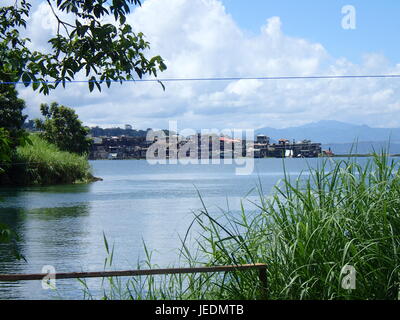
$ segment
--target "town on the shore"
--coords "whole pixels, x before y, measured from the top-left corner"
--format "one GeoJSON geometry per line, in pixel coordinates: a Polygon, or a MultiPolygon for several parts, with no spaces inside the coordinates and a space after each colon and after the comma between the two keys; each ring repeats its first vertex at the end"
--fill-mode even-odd
{"type": "Polygon", "coordinates": [[[141,130],[134,130],[131,125],[127,124],[124,128],[106,128],[94,127],[90,128],[90,135],[94,141],[88,159],[95,160],[145,159],[149,149],[156,141],[159,146],[164,146],[165,156],[168,158],[174,157],[177,151],[182,151],[185,147],[185,156],[191,157],[190,152],[195,149],[194,156],[200,158],[233,158],[244,157],[265,158],[269,157],[276,158],[310,158],[324,156],[333,156],[332,150],[322,150],[321,143],[313,142],[309,140],[291,141],[281,138],[275,141],[265,135],[258,135],[250,139],[245,139],[233,138],[227,135],[217,134],[204,134],[198,133],[194,135],[184,136],[163,129],[166,137],[163,141],[158,141],[157,137],[149,139],[149,132],[153,129],[141,130]],[[187,147],[188,145],[192,145],[191,151],[187,147]]]}

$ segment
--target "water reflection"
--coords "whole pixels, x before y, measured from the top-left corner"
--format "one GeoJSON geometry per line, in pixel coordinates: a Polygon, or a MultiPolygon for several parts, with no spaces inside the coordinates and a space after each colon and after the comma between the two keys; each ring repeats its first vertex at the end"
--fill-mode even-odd
{"type": "Polygon", "coordinates": [[[93,184],[71,184],[67,185],[63,185],[41,186],[37,186],[15,187],[0,187],[0,194],[3,196],[12,195],[16,195],[20,194],[24,192],[38,192],[61,193],[75,193],[88,192],[93,184]]]}
{"type": "Polygon", "coordinates": [[[0,188],[0,208],[23,208],[28,210],[36,208],[42,208],[71,207],[87,201],[87,197],[86,195],[90,193],[92,186],[91,184],[86,185],[82,185],[48,186],[27,187],[21,188],[0,188]]]}
{"type": "MultiPolygon", "coordinates": [[[[87,216],[90,212],[88,204],[82,204],[78,206],[68,207],[44,208],[30,209],[32,210],[27,211],[27,214],[35,215],[36,218],[42,220],[62,220],[70,217],[75,218],[83,216],[87,216]]],[[[1,208],[0,211],[1,213],[1,208]]]]}
{"type": "MultiPolygon", "coordinates": [[[[6,225],[12,230],[19,236],[19,240],[16,244],[16,248],[20,253],[23,248],[24,236],[25,238],[23,225],[24,223],[24,210],[12,208],[8,209],[0,208],[0,223],[6,225]]],[[[0,273],[4,273],[4,269],[2,267],[4,262],[5,264],[16,261],[16,257],[13,251],[15,246],[12,244],[0,244],[0,273]]]]}
{"type": "MultiPolygon", "coordinates": [[[[0,208],[0,222],[6,224],[20,236],[17,246],[20,253],[25,257],[27,261],[17,260],[10,244],[0,244],[0,273],[39,273],[44,265],[51,265],[60,271],[72,271],[76,265],[82,263],[79,258],[89,253],[83,239],[87,238],[87,220],[90,214],[90,207],[87,203],[70,207],[38,208],[29,210],[22,208],[0,208]]],[[[26,291],[34,291],[51,296],[57,293],[42,290],[40,281],[25,282],[16,283],[0,283],[0,297],[5,298],[30,298],[26,291]],[[24,288],[25,292],[20,292],[24,288]]]]}

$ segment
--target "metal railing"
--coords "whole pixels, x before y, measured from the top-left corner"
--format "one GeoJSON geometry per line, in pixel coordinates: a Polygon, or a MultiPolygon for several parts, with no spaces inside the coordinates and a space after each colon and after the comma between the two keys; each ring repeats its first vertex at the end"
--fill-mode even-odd
{"type": "Polygon", "coordinates": [[[268,284],[267,277],[267,264],[257,263],[255,264],[236,265],[218,266],[195,267],[189,268],[174,268],[158,269],[136,270],[109,271],[91,272],[73,272],[49,274],[0,274],[0,282],[22,281],[31,280],[42,280],[50,275],[56,279],[73,279],[92,278],[101,277],[103,278],[110,277],[143,276],[154,275],[179,274],[198,273],[210,273],[229,272],[241,270],[258,270],[258,275],[261,286],[261,293],[263,297],[267,297],[267,288],[268,284]]]}

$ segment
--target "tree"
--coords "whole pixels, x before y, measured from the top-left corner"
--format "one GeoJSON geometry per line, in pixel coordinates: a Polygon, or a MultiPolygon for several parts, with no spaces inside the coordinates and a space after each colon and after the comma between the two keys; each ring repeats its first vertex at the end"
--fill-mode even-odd
{"type": "Polygon", "coordinates": [[[22,143],[22,139],[25,138],[25,132],[23,128],[24,123],[27,117],[26,115],[23,115],[23,109],[25,108],[25,104],[24,100],[18,98],[18,95],[14,85],[0,85],[0,128],[8,132],[8,137],[10,140],[10,146],[14,148],[22,143]]]}
{"type": "MultiPolygon", "coordinates": [[[[0,175],[5,171],[4,168],[8,166],[11,160],[10,156],[12,148],[11,145],[11,140],[9,137],[9,132],[3,128],[0,127],[0,175]]],[[[10,243],[14,246],[10,247],[17,259],[26,259],[19,253],[15,244],[18,240],[17,234],[10,229],[7,225],[0,223],[0,243],[10,243]]],[[[2,201],[1,197],[0,201],[2,201]]]]}
{"type": "Polygon", "coordinates": [[[18,99],[14,83],[22,80],[25,86],[31,85],[34,90],[48,94],[50,90],[56,88],[60,83],[65,87],[66,82],[73,80],[77,74],[85,73],[90,91],[96,86],[100,90],[104,81],[108,87],[115,81],[132,80],[136,76],[141,79],[144,75],[157,76],[157,72],[167,69],[160,55],[147,59],[144,52],[149,49],[149,43],[145,41],[142,33],[134,33],[132,28],[126,21],[126,15],[130,13],[131,5],[141,5],[140,0],[46,0],[57,22],[57,35],[47,41],[52,45],[51,52],[31,51],[27,46],[29,39],[21,37],[20,30],[26,27],[26,21],[31,15],[31,5],[28,0],[16,0],[14,5],[0,7],[0,121],[0,127],[10,129],[10,137],[15,147],[20,143],[26,141],[26,136],[22,135],[21,127],[25,119],[21,112],[25,105],[22,100],[18,99]],[[113,16],[114,23],[102,23],[105,16],[113,16]],[[61,19],[57,11],[65,14],[66,20],[61,19]]]}
{"type": "MultiPolygon", "coordinates": [[[[146,75],[157,77],[157,72],[166,69],[163,59],[158,55],[147,60],[144,52],[150,48],[142,33],[134,33],[132,28],[126,21],[126,15],[130,13],[130,5],[140,5],[140,0],[46,0],[57,22],[57,35],[48,41],[53,46],[50,52],[31,51],[27,46],[29,39],[21,37],[20,30],[26,27],[26,21],[31,15],[31,5],[28,0],[16,0],[14,5],[0,7],[0,87],[11,89],[5,95],[5,99],[13,99],[14,83],[22,80],[25,86],[32,86],[33,90],[48,94],[50,90],[56,88],[60,83],[65,87],[66,82],[73,80],[76,75],[84,72],[91,92],[95,86],[100,90],[104,81],[109,88],[113,81],[133,80],[136,75],[139,79],[146,75]],[[107,16],[114,16],[114,23],[103,23],[102,19],[107,16]],[[57,10],[66,14],[69,21],[64,21],[57,14],[57,10]]],[[[11,135],[5,135],[1,143],[5,143],[0,151],[0,158],[8,155],[3,154],[5,144],[10,145],[11,135]]],[[[15,121],[19,122],[19,116],[17,111],[15,121]]],[[[26,141],[26,134],[19,141],[26,141]]]]}
{"type": "Polygon", "coordinates": [[[10,158],[11,147],[10,144],[9,133],[5,129],[0,127],[0,175],[4,170],[1,168],[6,164],[8,164],[11,159],[10,158]]]}
{"type": "Polygon", "coordinates": [[[141,5],[140,0],[46,0],[57,22],[57,35],[48,41],[52,46],[51,52],[44,52],[32,51],[26,46],[29,39],[21,38],[20,28],[26,28],[26,19],[30,17],[31,11],[31,4],[26,0],[16,0],[15,6],[0,7],[0,81],[9,83],[22,80],[26,86],[32,85],[32,89],[48,94],[50,89],[56,88],[60,83],[65,87],[66,82],[74,79],[75,75],[82,71],[89,80],[88,84],[91,92],[95,86],[101,91],[101,84],[105,83],[109,87],[113,81],[133,80],[136,76],[141,79],[144,75],[157,76],[157,70],[162,71],[166,69],[163,59],[158,55],[147,60],[144,53],[150,48],[142,33],[134,33],[132,28],[126,21],[126,16],[130,11],[130,5],[141,5]],[[103,23],[102,19],[107,16],[113,16],[115,23],[103,23]],[[67,14],[67,21],[62,20],[56,11],[67,14]]]}
{"type": "Polygon", "coordinates": [[[15,149],[19,144],[29,142],[21,127],[25,119],[21,112],[25,105],[22,100],[18,99],[14,83],[22,80],[25,86],[31,86],[35,90],[47,94],[61,83],[65,87],[66,82],[73,80],[76,75],[84,73],[88,81],[89,91],[93,90],[95,85],[101,91],[101,85],[105,82],[108,87],[115,81],[132,80],[136,77],[141,78],[145,75],[152,75],[157,76],[157,72],[167,69],[160,55],[147,59],[144,52],[150,48],[142,33],[134,33],[132,28],[126,21],[126,15],[130,13],[131,5],[141,5],[140,0],[46,0],[57,22],[57,35],[47,41],[53,46],[50,52],[31,51],[27,46],[29,39],[21,37],[20,30],[26,27],[26,21],[31,15],[31,5],[28,0],[16,0],[14,5],[0,7],[0,126],[10,131],[11,146],[15,149]],[[102,23],[105,16],[113,16],[114,23],[102,23]],[[57,12],[62,12],[67,18],[61,19],[57,12]]]}
{"type": "Polygon", "coordinates": [[[40,107],[42,115],[44,116],[44,120],[36,119],[35,124],[36,128],[43,131],[41,135],[44,139],[51,143],[56,145],[61,150],[81,154],[88,153],[92,142],[92,140],[87,137],[89,130],[83,126],[77,115],[73,109],[60,105],[55,102],[53,102],[50,106],[46,104],[42,104],[40,107]]]}

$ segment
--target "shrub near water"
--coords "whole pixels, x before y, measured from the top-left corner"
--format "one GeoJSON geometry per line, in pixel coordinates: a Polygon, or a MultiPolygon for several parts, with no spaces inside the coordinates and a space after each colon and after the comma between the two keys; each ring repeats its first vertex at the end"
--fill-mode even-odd
{"type": "Polygon", "coordinates": [[[72,153],[61,151],[55,146],[47,142],[36,135],[31,135],[30,138],[32,145],[28,144],[18,148],[14,159],[13,164],[8,173],[9,183],[17,185],[29,185],[64,184],[82,182],[87,182],[94,179],[90,172],[90,166],[86,158],[72,153]]]}
{"type": "MultiPolygon", "coordinates": [[[[230,222],[229,227],[225,228],[204,211],[200,223],[207,233],[205,237],[209,244],[205,250],[214,264],[222,264],[263,262],[268,264],[269,297],[273,299],[397,299],[399,291],[400,207],[400,172],[397,163],[383,155],[377,155],[365,165],[349,160],[330,162],[324,160],[320,168],[310,170],[310,175],[291,181],[287,176],[272,198],[261,197],[261,203],[256,205],[260,212],[252,216],[247,215],[243,212],[241,218],[230,222]],[[346,265],[354,267],[356,271],[356,289],[347,290],[342,287],[343,276],[348,275],[341,272],[346,265]],[[204,218],[211,222],[206,224],[204,218]]],[[[255,298],[251,290],[247,290],[257,279],[249,279],[243,272],[236,281],[229,284],[230,289],[226,292],[234,293],[244,298],[255,298]]],[[[236,298],[228,294],[226,298],[236,298]]]]}
{"type": "MultiPolygon", "coordinates": [[[[200,229],[195,255],[191,245],[185,244],[181,250],[182,257],[181,266],[209,265],[231,265],[253,263],[266,263],[268,267],[268,297],[261,296],[260,283],[256,272],[247,271],[214,275],[203,274],[193,275],[176,275],[142,279],[134,277],[125,284],[111,278],[108,287],[104,292],[104,298],[180,299],[397,299],[399,290],[400,200],[400,172],[397,163],[383,155],[376,155],[365,164],[360,164],[353,160],[322,160],[320,167],[309,171],[291,182],[287,174],[272,196],[265,197],[260,188],[260,201],[254,203],[255,211],[247,212],[242,208],[241,215],[226,212],[224,216],[217,219],[209,213],[206,207],[196,216],[195,221],[200,229]],[[341,274],[344,266],[352,266],[356,271],[356,288],[352,290],[343,289],[342,282],[347,273],[341,274]]],[[[144,268],[152,267],[149,254],[144,268]]]]}

